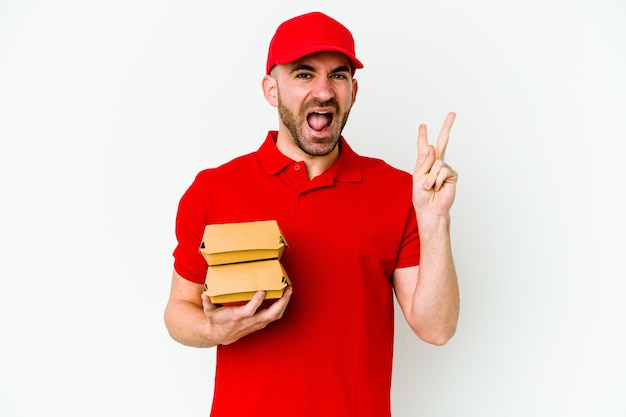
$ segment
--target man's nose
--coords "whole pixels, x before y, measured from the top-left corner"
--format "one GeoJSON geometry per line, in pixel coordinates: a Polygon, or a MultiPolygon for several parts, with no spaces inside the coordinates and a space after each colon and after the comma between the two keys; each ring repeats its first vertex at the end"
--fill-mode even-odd
{"type": "Polygon", "coordinates": [[[334,97],[334,92],[332,88],[331,80],[326,77],[318,77],[315,81],[313,87],[313,93],[314,97],[322,101],[326,101],[334,97]]]}

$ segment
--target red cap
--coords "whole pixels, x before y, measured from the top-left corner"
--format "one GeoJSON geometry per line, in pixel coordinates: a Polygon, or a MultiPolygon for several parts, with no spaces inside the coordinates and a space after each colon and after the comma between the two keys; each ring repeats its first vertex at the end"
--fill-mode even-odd
{"type": "Polygon", "coordinates": [[[289,63],[313,53],[325,51],[334,51],[346,55],[352,64],[352,70],[363,68],[363,64],[355,56],[354,40],[349,30],[339,22],[320,12],[312,12],[294,17],[282,23],[277,29],[270,43],[266,70],[268,74],[275,65],[289,63]]]}

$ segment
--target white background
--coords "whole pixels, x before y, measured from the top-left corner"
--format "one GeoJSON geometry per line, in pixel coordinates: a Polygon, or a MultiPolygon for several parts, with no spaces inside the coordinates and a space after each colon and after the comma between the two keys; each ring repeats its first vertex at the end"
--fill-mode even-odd
{"type": "Polygon", "coordinates": [[[0,416],[207,416],[210,406],[215,351],[182,347],[169,338],[162,320],[172,270],[173,224],[178,200],[197,172],[258,148],[267,130],[277,127],[275,110],[264,101],[260,87],[269,39],[279,22],[300,13],[321,9],[352,29],[365,69],[356,73],[361,87],[345,135],[354,149],[410,171],[414,165],[417,124],[427,122],[433,140],[448,110],[458,113],[446,157],[461,176],[453,213],[453,241],[462,295],[462,313],[457,334],[445,347],[428,346],[413,336],[399,319],[392,395],[394,416],[621,417],[626,416],[626,289],[623,262],[626,255],[623,153],[626,106],[626,4],[620,0],[434,1],[337,2],[120,0],[116,1],[0,1],[0,282],[0,416]]]}

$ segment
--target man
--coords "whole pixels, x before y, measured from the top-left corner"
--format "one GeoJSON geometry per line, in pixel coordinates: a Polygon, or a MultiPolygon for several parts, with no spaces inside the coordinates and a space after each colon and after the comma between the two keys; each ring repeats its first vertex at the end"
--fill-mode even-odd
{"type": "Polygon", "coordinates": [[[454,199],[457,175],[443,160],[455,113],[448,114],[435,146],[428,144],[426,126],[419,126],[417,163],[412,176],[376,159],[356,155],[341,135],[359,88],[353,73],[364,65],[356,58],[352,34],[341,23],[317,11],[292,18],[279,26],[271,42],[262,87],[266,100],[279,111],[279,131],[270,131],[259,149],[220,166],[200,172],[180,201],[176,225],[177,239],[171,292],[164,319],[171,336],[183,345],[218,348],[212,416],[382,417],[390,415],[390,392],[393,343],[393,293],[412,329],[423,340],[441,346],[455,333],[459,310],[458,284],[451,251],[449,212],[454,199]],[[206,224],[261,220],[276,219],[289,245],[281,260],[292,283],[281,297],[266,308],[261,290],[244,306],[214,306],[202,292],[207,266],[198,250],[206,224]]]}

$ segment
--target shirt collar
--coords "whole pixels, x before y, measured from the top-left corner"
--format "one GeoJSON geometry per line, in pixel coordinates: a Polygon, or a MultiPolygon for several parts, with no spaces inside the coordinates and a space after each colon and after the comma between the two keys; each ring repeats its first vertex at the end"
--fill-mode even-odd
{"type": "MultiPolygon", "coordinates": [[[[342,135],[339,142],[340,150],[339,158],[335,162],[326,172],[333,176],[335,180],[347,182],[358,182],[362,180],[360,158],[349,146],[342,135]]],[[[277,131],[269,131],[265,140],[258,150],[257,155],[261,164],[268,175],[274,175],[278,174],[286,167],[294,161],[280,152],[276,146],[277,131]]]]}

